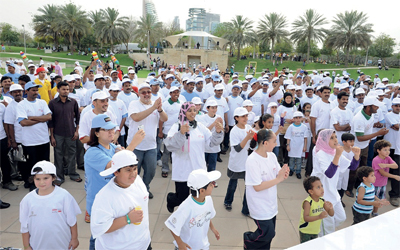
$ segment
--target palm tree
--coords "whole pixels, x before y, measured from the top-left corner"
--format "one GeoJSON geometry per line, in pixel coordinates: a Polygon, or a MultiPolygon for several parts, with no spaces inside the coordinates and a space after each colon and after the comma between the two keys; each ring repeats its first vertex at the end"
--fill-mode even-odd
{"type": "Polygon", "coordinates": [[[113,45],[117,42],[124,42],[129,39],[129,35],[127,30],[129,26],[128,21],[129,20],[127,16],[118,17],[119,13],[116,9],[107,7],[109,8],[102,10],[101,9],[102,17],[97,24],[95,31],[95,35],[100,42],[105,43],[109,43],[111,46],[111,51],[113,51],[113,45]]]}
{"type": "Polygon", "coordinates": [[[333,21],[334,25],[331,27],[331,31],[326,41],[326,44],[334,49],[343,48],[346,55],[345,62],[345,67],[349,66],[348,65],[348,60],[351,49],[359,47],[366,48],[372,44],[371,38],[372,28],[373,24],[367,23],[368,18],[367,15],[362,12],[354,11],[346,12],[344,13],[339,13],[333,21]]]}
{"type": "Polygon", "coordinates": [[[260,40],[266,42],[267,44],[271,43],[271,60],[272,60],[274,53],[274,48],[275,42],[279,42],[288,38],[289,32],[285,29],[287,25],[286,17],[282,15],[273,12],[268,15],[266,14],[264,17],[264,19],[260,20],[258,27],[258,34],[260,38],[260,40]]]}
{"type": "Polygon", "coordinates": [[[36,15],[34,15],[33,20],[33,28],[35,32],[35,36],[40,37],[45,37],[49,36],[53,37],[54,45],[57,49],[58,45],[58,42],[59,34],[57,31],[57,21],[59,17],[59,7],[55,5],[51,4],[48,4],[37,10],[42,14],[36,15]]]}
{"type": "Polygon", "coordinates": [[[150,41],[157,32],[161,29],[162,25],[162,23],[157,21],[154,15],[148,14],[144,17],[140,17],[140,19],[137,23],[138,27],[137,32],[137,36],[141,37],[143,41],[146,36],[147,38],[147,51],[150,52],[150,41]]]}
{"type": "Polygon", "coordinates": [[[246,43],[248,43],[251,36],[253,26],[252,25],[253,21],[252,21],[247,18],[243,18],[243,16],[241,15],[237,15],[233,18],[232,18],[230,23],[228,23],[228,32],[223,37],[227,39],[233,43],[234,43],[238,50],[237,59],[238,61],[240,58],[240,52],[241,46],[242,46],[246,43]]]}
{"type": "Polygon", "coordinates": [[[89,21],[89,22],[92,26],[95,31],[100,22],[103,18],[103,14],[102,10],[97,10],[95,11],[91,11],[88,13],[89,21]]]}
{"type": "Polygon", "coordinates": [[[89,22],[86,16],[85,11],[81,10],[81,7],[76,5],[72,3],[70,3],[61,7],[61,16],[58,20],[58,24],[60,32],[67,38],[69,38],[71,54],[74,50],[74,37],[79,41],[81,37],[82,37],[88,32],[89,28],[89,22]]]}
{"type": "Polygon", "coordinates": [[[307,42],[307,61],[309,60],[310,52],[311,41],[322,41],[326,38],[328,31],[320,26],[327,24],[326,18],[319,14],[313,9],[308,9],[305,13],[292,23],[293,26],[290,38],[292,40],[295,42],[300,42],[306,40],[307,42]]]}

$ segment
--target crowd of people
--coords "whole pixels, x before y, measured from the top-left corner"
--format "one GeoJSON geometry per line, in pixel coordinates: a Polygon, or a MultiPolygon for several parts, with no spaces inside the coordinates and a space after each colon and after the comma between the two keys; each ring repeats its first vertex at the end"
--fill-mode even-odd
{"type": "MultiPolygon", "coordinates": [[[[232,74],[207,67],[183,68],[182,73],[165,67],[149,74],[145,80],[139,80],[132,66],[124,75],[119,65],[114,65],[115,69],[107,70],[94,61],[83,70],[78,61],[72,73],[63,75],[61,67],[55,67],[55,73],[47,74],[45,68],[30,63],[25,71],[23,64],[18,66],[11,60],[7,62],[7,73],[1,77],[0,115],[3,121],[0,126],[2,187],[14,191],[20,188],[12,180],[21,180],[29,192],[20,203],[20,218],[24,249],[74,249],[79,245],[76,215],[82,212],[74,199],[62,186],[67,176],[76,183],[84,180],[75,169],[84,169],[86,198],[85,222],[90,223],[91,232],[90,249],[152,249],[148,213],[149,199],[155,199],[151,187],[157,166],[162,167],[161,176],[175,182],[175,191],[167,194],[166,209],[172,214],[164,223],[171,231],[176,249],[210,249],[207,233],[210,229],[218,240],[221,236],[211,221],[216,215],[211,196],[213,188],[218,187],[220,154],[229,154],[227,174],[229,181],[224,200],[226,210],[231,211],[238,180],[243,178],[246,186],[241,212],[254,220],[257,227],[256,232],[243,232],[243,244],[246,249],[269,249],[275,235],[276,217],[278,212],[277,185],[288,178],[302,178],[307,197],[302,204],[299,228],[301,243],[333,232],[346,218],[342,199],[344,195],[357,198],[352,207],[354,225],[378,214],[379,207],[390,204],[398,208],[400,194],[399,177],[400,145],[399,135],[400,113],[400,83],[390,83],[387,78],[375,80],[361,72],[353,79],[345,70],[342,76],[336,73],[301,70],[263,71],[259,79],[249,74],[241,81],[237,72],[232,74]],[[51,146],[54,151],[54,163],[49,162],[51,146]],[[385,196],[388,182],[391,182],[388,201],[385,196]],[[300,175],[305,167],[305,176],[300,175]]],[[[1,200],[1,209],[11,205],[1,200]]]]}

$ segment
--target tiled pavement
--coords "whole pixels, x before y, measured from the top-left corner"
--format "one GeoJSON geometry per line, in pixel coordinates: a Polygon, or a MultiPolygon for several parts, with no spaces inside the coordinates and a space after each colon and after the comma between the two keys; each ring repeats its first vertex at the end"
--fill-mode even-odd
{"type": "MultiPolygon", "coordinates": [[[[228,159],[228,155],[221,155],[224,163],[217,163],[217,169],[222,172],[222,176],[218,183],[219,187],[214,189],[212,196],[217,214],[213,221],[214,225],[220,233],[221,238],[218,242],[210,230],[209,234],[209,238],[211,245],[210,249],[227,249],[225,250],[243,249],[242,237],[243,232],[257,229],[253,220],[240,214],[244,188],[244,184],[243,179],[239,181],[233,204],[233,208],[231,212],[226,211],[223,205],[223,202],[229,178],[226,175],[228,159]]],[[[306,194],[302,186],[302,180],[298,180],[294,175],[282,183],[278,185],[278,190],[279,212],[277,216],[276,236],[272,242],[272,249],[284,249],[299,244],[298,225],[301,203],[306,196],[306,194]]],[[[153,250],[174,249],[172,242],[173,239],[169,230],[165,227],[164,222],[168,217],[169,213],[166,208],[166,196],[168,192],[174,191],[174,182],[167,178],[161,178],[161,168],[157,166],[157,172],[155,177],[151,184],[151,190],[155,198],[149,201],[150,225],[153,250]]],[[[20,224],[18,218],[20,200],[29,192],[20,185],[18,190],[13,192],[4,189],[0,189],[0,196],[2,200],[11,204],[10,208],[0,210],[0,246],[22,247],[22,240],[20,232],[20,224]]],[[[80,244],[78,249],[88,249],[90,234],[90,225],[84,222],[85,207],[86,203],[85,199],[84,182],[76,183],[68,179],[62,186],[62,187],[68,190],[74,197],[82,210],[82,214],[78,215],[78,232],[80,244]]],[[[344,203],[347,205],[345,209],[348,218],[340,228],[349,227],[352,222],[351,206],[355,200],[344,196],[344,203]]],[[[380,209],[380,213],[394,209],[390,205],[380,209]]],[[[85,172],[78,170],[82,178],[85,172]]]]}

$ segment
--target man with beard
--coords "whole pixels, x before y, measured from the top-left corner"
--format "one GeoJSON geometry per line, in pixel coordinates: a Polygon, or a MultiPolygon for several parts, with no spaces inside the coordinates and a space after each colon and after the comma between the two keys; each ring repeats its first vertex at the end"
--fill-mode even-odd
{"type": "Polygon", "coordinates": [[[198,94],[194,92],[195,82],[195,80],[193,79],[189,79],[186,83],[186,91],[185,91],[181,94],[187,99],[185,100],[190,101],[195,97],[199,97],[199,95],[198,94]]]}
{"type": "Polygon", "coordinates": [[[351,110],[347,109],[347,105],[349,100],[349,95],[345,92],[340,92],[337,96],[337,98],[338,106],[333,109],[330,114],[330,128],[335,130],[338,140],[339,144],[343,145],[342,140],[339,139],[342,138],[342,134],[351,132],[351,125],[353,122],[353,114],[351,110]]]}

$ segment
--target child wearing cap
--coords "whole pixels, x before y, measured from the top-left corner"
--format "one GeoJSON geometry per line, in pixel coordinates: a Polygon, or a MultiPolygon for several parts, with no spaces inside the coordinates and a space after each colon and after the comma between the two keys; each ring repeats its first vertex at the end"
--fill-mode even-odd
{"type": "Polygon", "coordinates": [[[127,249],[138,250],[151,249],[151,241],[150,237],[148,209],[149,193],[142,179],[138,174],[137,164],[138,164],[136,155],[131,150],[123,150],[113,155],[110,166],[99,174],[104,177],[114,175],[114,176],[97,194],[92,207],[91,226],[92,237],[96,239],[95,244],[95,249],[127,249]]]}
{"type": "Polygon", "coordinates": [[[165,224],[171,232],[175,240],[173,242],[176,247],[180,249],[204,250],[209,249],[210,245],[207,234],[210,228],[218,241],[220,238],[220,234],[215,228],[211,220],[216,214],[211,196],[214,186],[215,181],[220,178],[221,174],[219,171],[214,171],[208,172],[203,169],[198,169],[192,171],[189,175],[187,183],[191,194],[187,199],[183,201],[179,207],[165,222],[165,224]]]}
{"type": "Polygon", "coordinates": [[[75,249],[79,246],[77,227],[77,221],[76,216],[82,212],[77,203],[71,194],[61,187],[55,186],[54,182],[56,179],[56,168],[51,162],[45,161],[40,161],[35,164],[31,170],[31,174],[37,188],[33,191],[27,194],[22,200],[20,204],[20,216],[21,230],[24,248],[29,250],[36,249],[75,249]]]}
{"type": "Polygon", "coordinates": [[[247,124],[251,126],[254,124],[254,120],[256,115],[252,110],[254,105],[251,100],[245,100],[242,105],[243,105],[243,109],[244,107],[248,112],[248,117],[247,124]]]}
{"type": "Polygon", "coordinates": [[[308,132],[307,126],[302,123],[303,115],[300,111],[295,111],[293,115],[294,122],[288,128],[285,135],[285,139],[287,139],[287,149],[289,158],[289,162],[290,170],[289,176],[292,176],[295,171],[296,173],[296,177],[301,180],[301,176],[302,154],[306,151],[308,132]]]}

